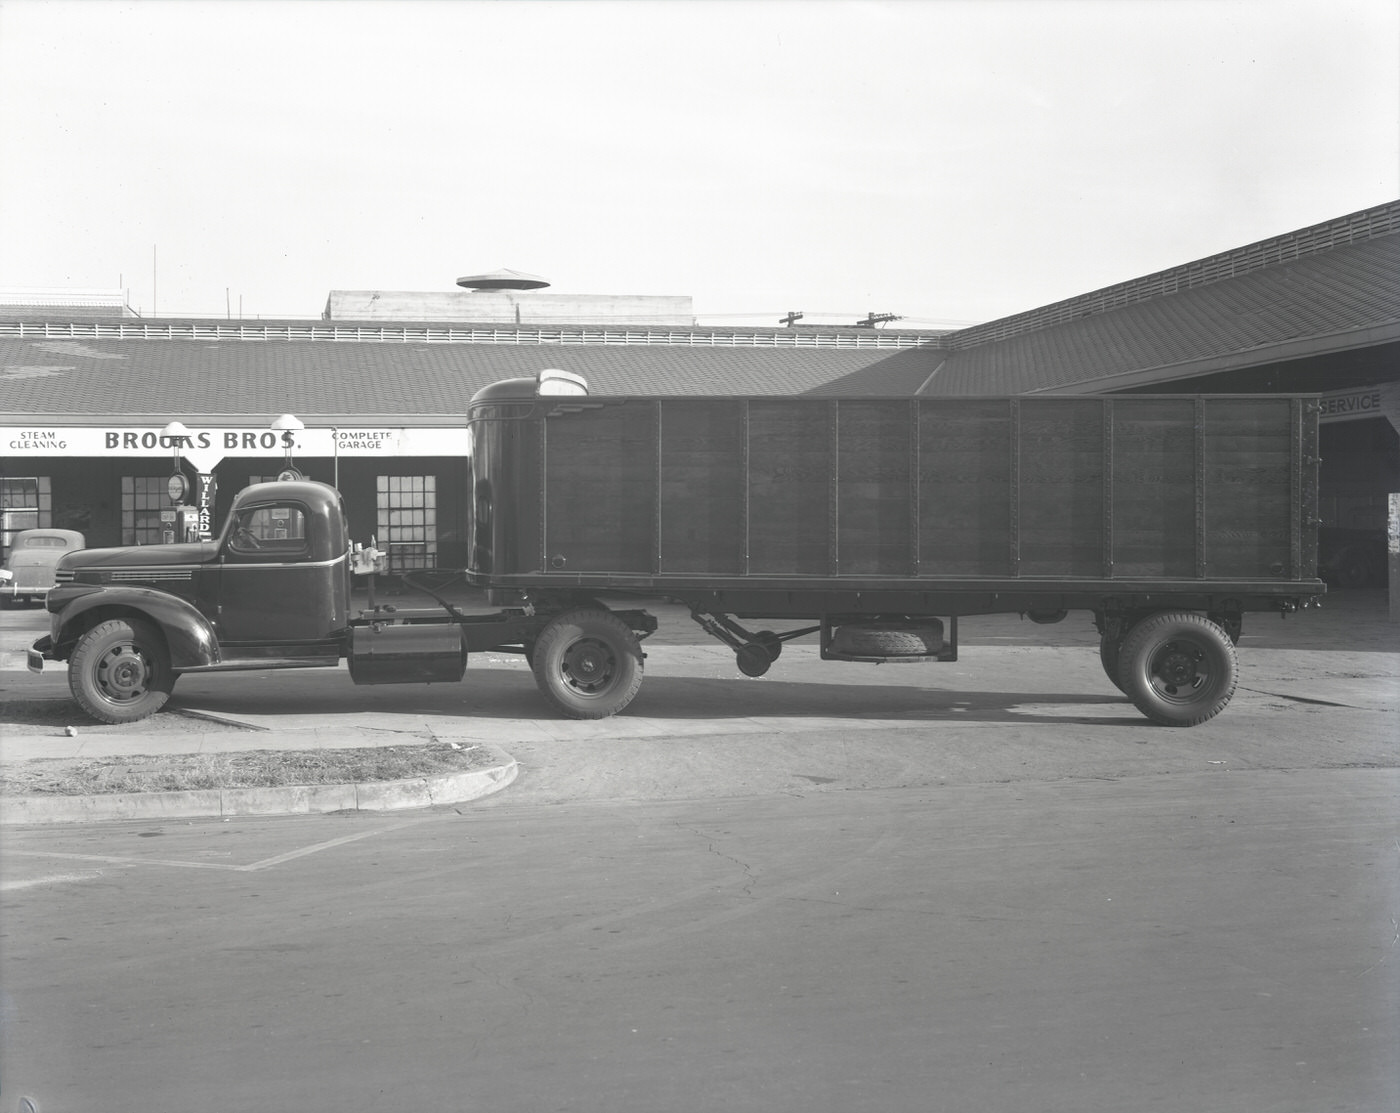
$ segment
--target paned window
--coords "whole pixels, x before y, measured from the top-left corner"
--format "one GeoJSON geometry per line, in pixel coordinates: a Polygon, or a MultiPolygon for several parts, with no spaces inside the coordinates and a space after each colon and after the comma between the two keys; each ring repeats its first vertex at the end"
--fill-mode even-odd
{"type": "Polygon", "coordinates": [[[8,556],[12,543],[14,534],[26,529],[47,528],[52,525],[50,478],[45,477],[14,477],[0,479],[0,556],[8,556]]]}
{"type": "Polygon", "coordinates": [[[436,507],[436,476],[378,476],[376,482],[377,510],[377,538],[379,547],[389,553],[389,572],[397,572],[436,567],[437,558],[436,507]]]}
{"type": "Polygon", "coordinates": [[[159,544],[163,542],[165,525],[161,520],[161,511],[173,509],[167,490],[167,477],[122,476],[121,480],[122,500],[121,514],[122,522],[122,544],[127,545],[159,544]]]}

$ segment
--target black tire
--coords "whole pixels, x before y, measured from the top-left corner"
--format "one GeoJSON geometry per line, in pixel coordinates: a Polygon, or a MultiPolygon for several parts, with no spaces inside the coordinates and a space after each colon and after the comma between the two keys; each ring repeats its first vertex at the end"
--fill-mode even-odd
{"type": "Polygon", "coordinates": [[[1112,638],[1103,634],[1100,641],[1099,654],[1101,663],[1106,675],[1119,690],[1123,691],[1122,683],[1119,674],[1122,642],[1122,638],[1112,638]]]}
{"type": "Polygon", "coordinates": [[[915,623],[866,623],[841,626],[833,634],[831,648],[834,652],[851,656],[878,657],[928,656],[939,652],[943,646],[943,625],[939,619],[925,619],[915,623]]]}
{"type": "Polygon", "coordinates": [[[623,711],[636,695],[643,678],[643,655],[636,634],[612,613],[602,610],[580,609],[553,618],[536,639],[531,663],[538,688],[561,713],[574,719],[597,719],[609,717],[623,711]]]}
{"type": "Polygon", "coordinates": [[[757,633],[753,640],[763,646],[767,651],[771,662],[776,662],[780,657],[783,647],[783,643],[779,635],[772,631],[765,630],[757,633]]]}
{"type": "Polygon", "coordinates": [[[166,702],[176,679],[165,642],[158,629],[148,622],[136,619],[114,619],[98,624],[80,638],[69,659],[68,675],[70,690],[74,698],[89,715],[100,721],[114,724],[138,721],[158,711],[166,702]]]}
{"type": "Polygon", "coordinates": [[[1119,655],[1119,686],[1139,710],[1152,721],[1165,726],[1194,726],[1216,716],[1229,702],[1236,688],[1238,667],[1235,648],[1223,629],[1203,616],[1187,612],[1161,612],[1147,617],[1131,628],[1123,640],[1119,655]]]}
{"type": "Polygon", "coordinates": [[[749,677],[754,678],[762,676],[768,672],[773,662],[774,658],[768,646],[758,641],[751,641],[741,646],[736,652],[736,663],[740,672],[749,677]]]}

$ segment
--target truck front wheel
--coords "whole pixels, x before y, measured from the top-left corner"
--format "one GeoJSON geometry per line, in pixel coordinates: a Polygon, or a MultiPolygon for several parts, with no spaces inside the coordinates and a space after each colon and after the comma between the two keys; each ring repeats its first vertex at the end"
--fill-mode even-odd
{"type": "Polygon", "coordinates": [[[1119,686],[1139,710],[1152,721],[1167,726],[1194,726],[1215,716],[1229,703],[1237,684],[1237,659],[1234,646],[1222,628],[1201,615],[1188,612],[1163,612],[1148,616],[1128,630],[1119,651],[1119,686]]]}
{"type": "Polygon", "coordinates": [[[552,620],[536,639],[531,661],[537,685],[546,698],[566,716],[577,719],[599,719],[617,714],[628,706],[636,694],[643,679],[643,656],[638,638],[627,625],[608,611],[587,609],[568,612],[552,620]]]}
{"type": "Polygon", "coordinates": [[[166,702],[175,680],[164,641],[157,629],[147,622],[135,619],[114,619],[99,624],[82,636],[70,656],[68,673],[70,690],[74,698],[89,715],[100,721],[115,724],[137,721],[158,711],[166,702]]]}

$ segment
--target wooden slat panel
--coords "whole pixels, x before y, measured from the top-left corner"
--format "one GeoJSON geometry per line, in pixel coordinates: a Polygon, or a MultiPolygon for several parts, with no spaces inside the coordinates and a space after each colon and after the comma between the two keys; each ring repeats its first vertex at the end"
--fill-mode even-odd
{"type": "Polygon", "coordinates": [[[911,522],[909,490],[911,479],[911,422],[908,402],[893,399],[877,401],[842,401],[839,410],[839,477],[838,481],[839,565],[842,575],[883,575],[906,576],[911,574],[911,522]]]}
{"type": "Polygon", "coordinates": [[[548,424],[544,559],[548,570],[570,572],[589,571],[652,572],[654,546],[656,491],[654,410],[641,400],[635,404],[613,404],[597,410],[551,418],[548,424]]]}
{"type": "Polygon", "coordinates": [[[1192,399],[1116,399],[1113,416],[1113,568],[1115,577],[1192,577],[1195,573],[1195,433],[1195,408],[1192,399]]]}
{"type": "Polygon", "coordinates": [[[1021,399],[1020,576],[1099,576],[1103,568],[1103,439],[1101,402],[1093,399],[1021,399]]]}
{"type": "Polygon", "coordinates": [[[922,402],[919,419],[920,547],[920,575],[967,575],[1000,576],[1009,575],[1010,471],[1010,423],[1008,402],[1001,400],[937,400],[922,402]]]}
{"type": "Polygon", "coordinates": [[[1206,575],[1211,578],[1226,577],[1282,578],[1289,566],[1291,548],[1292,438],[1289,398],[1275,400],[1208,399],[1206,404],[1204,478],[1205,496],[1206,575]]]}
{"type": "Polygon", "coordinates": [[[750,400],[749,409],[749,573],[754,574],[828,575],[829,546],[828,511],[829,472],[828,415],[826,403],[813,404],[802,400],[750,400]]]}
{"type": "Polygon", "coordinates": [[[662,402],[661,461],[661,567],[663,571],[733,575],[742,571],[743,537],[743,478],[742,401],[727,399],[667,399],[662,402]]]}

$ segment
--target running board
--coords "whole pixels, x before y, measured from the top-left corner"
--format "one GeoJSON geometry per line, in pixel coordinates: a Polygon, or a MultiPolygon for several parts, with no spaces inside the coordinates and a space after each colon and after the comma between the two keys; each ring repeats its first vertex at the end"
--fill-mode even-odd
{"type": "Polygon", "coordinates": [[[235,658],[208,665],[190,667],[177,670],[181,675],[233,671],[248,671],[269,669],[318,668],[335,667],[340,664],[342,658],[335,655],[324,656],[302,656],[287,658],[266,657],[254,658],[235,658]]]}

